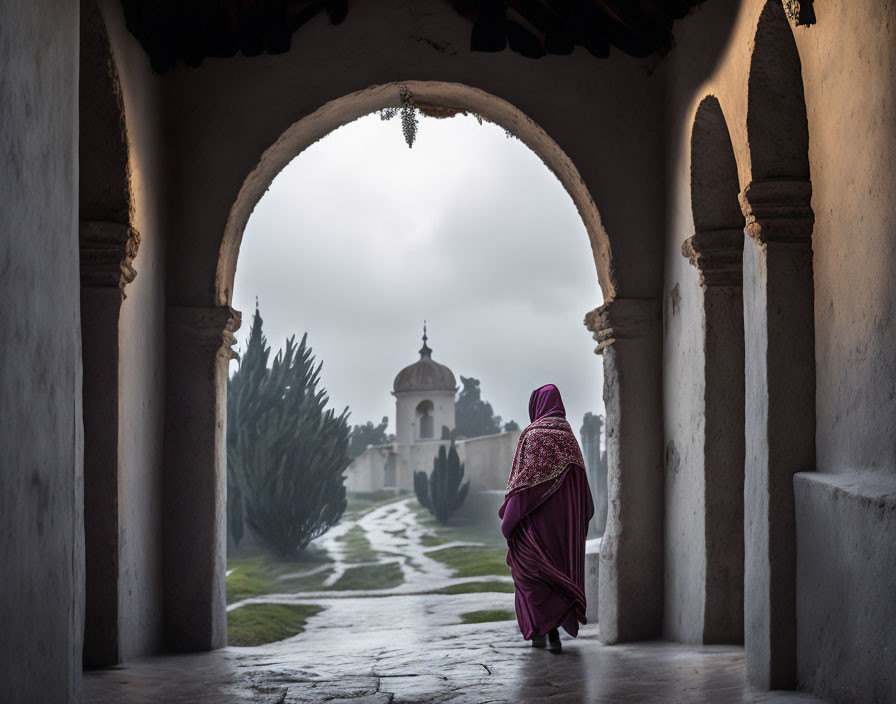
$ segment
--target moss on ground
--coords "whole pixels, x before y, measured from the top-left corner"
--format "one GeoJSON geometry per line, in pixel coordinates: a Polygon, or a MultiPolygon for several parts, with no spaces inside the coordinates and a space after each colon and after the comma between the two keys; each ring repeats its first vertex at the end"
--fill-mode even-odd
{"type": "Polygon", "coordinates": [[[367,590],[388,589],[399,586],[405,580],[400,567],[397,563],[386,563],[374,565],[362,565],[347,569],[333,585],[329,588],[335,590],[367,590]]]}
{"type": "Polygon", "coordinates": [[[435,547],[452,541],[452,538],[443,537],[430,533],[426,533],[421,536],[419,543],[425,547],[435,547]]]}
{"type": "Polygon", "coordinates": [[[374,562],[377,558],[377,552],[371,549],[371,545],[362,526],[356,524],[336,540],[344,544],[344,555],[345,561],[350,563],[369,562],[374,562]]]}
{"type": "Polygon", "coordinates": [[[506,563],[506,548],[458,546],[427,551],[426,556],[439,561],[455,570],[455,577],[500,576],[510,575],[510,571],[506,563]]]}
{"type": "Polygon", "coordinates": [[[292,594],[302,592],[320,591],[325,589],[324,583],[327,579],[333,573],[333,569],[327,569],[310,575],[299,577],[288,578],[276,581],[271,587],[273,593],[281,593],[292,594]]]}
{"type": "Polygon", "coordinates": [[[373,492],[355,492],[347,493],[347,506],[343,518],[353,518],[368,512],[374,508],[407,498],[409,491],[403,490],[398,492],[385,490],[373,492]]]}
{"type": "Polygon", "coordinates": [[[471,593],[514,593],[514,586],[512,582],[490,581],[472,581],[451,585],[435,591],[433,593],[438,594],[453,595],[471,593]]]}
{"type": "Polygon", "coordinates": [[[485,610],[481,611],[476,611],[460,614],[463,624],[482,623],[511,620],[515,618],[515,613],[505,610],[485,610]]]}
{"type": "Polygon", "coordinates": [[[256,646],[278,641],[294,636],[303,631],[308,618],[320,612],[323,607],[305,604],[292,605],[286,604],[269,604],[261,603],[245,605],[227,612],[228,646],[256,646]]]}
{"type": "Polygon", "coordinates": [[[268,593],[270,586],[270,580],[255,573],[262,559],[255,559],[244,559],[228,561],[228,570],[233,570],[226,578],[225,582],[226,588],[226,599],[228,604],[250,597],[268,593]]]}
{"type": "Polygon", "coordinates": [[[277,582],[277,577],[294,572],[306,571],[333,562],[324,552],[309,549],[296,561],[282,561],[268,554],[257,554],[253,556],[233,557],[228,559],[227,564],[228,575],[225,580],[227,601],[228,604],[247,598],[275,592],[280,593],[289,593],[289,589],[285,588],[286,582],[277,582]]]}

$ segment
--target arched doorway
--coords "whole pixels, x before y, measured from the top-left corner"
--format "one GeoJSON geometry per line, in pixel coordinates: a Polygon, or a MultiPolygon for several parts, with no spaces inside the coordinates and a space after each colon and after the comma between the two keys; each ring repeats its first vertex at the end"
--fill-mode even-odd
{"type": "MultiPolygon", "coordinates": [[[[377,86],[332,101],[288,128],[262,155],[254,170],[246,177],[230,211],[218,254],[215,287],[216,306],[168,306],[169,352],[168,395],[169,430],[166,440],[166,505],[176,505],[178,496],[194,496],[189,515],[170,517],[166,545],[166,572],[177,577],[167,580],[166,630],[172,649],[202,649],[224,645],[224,488],[223,392],[233,330],[239,325],[239,314],[229,306],[240,240],[251,210],[273,178],[303,148],[345,122],[379,109],[399,106],[402,87],[413,95],[416,104],[432,110],[473,112],[512,131],[544,161],[569,192],[589,233],[600,285],[608,298],[617,292],[609,244],[591,195],[570,159],[543,130],[514,106],[488,93],[456,83],[410,81],[377,86]],[[186,543],[177,527],[193,525],[199,520],[216,529],[198,532],[186,543]]],[[[660,635],[662,619],[662,472],[660,390],[660,319],[657,299],[614,299],[589,315],[585,323],[594,334],[604,358],[605,398],[608,416],[607,433],[609,516],[601,553],[600,600],[601,639],[611,643],[660,635]]]]}

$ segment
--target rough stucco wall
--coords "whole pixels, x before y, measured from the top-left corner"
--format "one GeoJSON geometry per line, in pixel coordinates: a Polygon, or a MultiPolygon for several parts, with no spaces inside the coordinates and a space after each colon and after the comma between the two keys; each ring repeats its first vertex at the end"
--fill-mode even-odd
{"type": "Polygon", "coordinates": [[[796,479],[798,534],[798,672],[801,683],[838,702],[889,701],[896,697],[892,655],[896,561],[894,557],[893,480],[896,475],[896,324],[896,211],[891,203],[896,183],[896,4],[891,0],[831,0],[816,4],[817,25],[794,32],[802,62],[810,134],[809,149],[815,219],[813,238],[815,291],[817,469],[825,474],[796,479]]]}
{"type": "Polygon", "coordinates": [[[0,289],[4,303],[0,311],[0,325],[6,333],[5,349],[0,358],[0,446],[3,454],[0,475],[0,559],[4,574],[0,584],[0,671],[4,703],[76,702],[80,691],[83,594],[81,379],[77,211],[78,77],[78,3],[36,0],[28,3],[3,3],[0,8],[0,152],[4,155],[0,181],[0,289]]]}
{"type": "Polygon", "coordinates": [[[521,432],[516,430],[457,442],[459,455],[465,466],[465,477],[470,480],[471,490],[477,491],[488,490],[505,490],[512,463],[521,432]]]}
{"type": "Polygon", "coordinates": [[[671,640],[695,643],[702,642],[705,593],[706,555],[702,548],[704,541],[705,493],[703,439],[705,430],[703,397],[705,392],[703,336],[703,293],[697,282],[697,271],[679,254],[678,259],[669,263],[672,273],[666,280],[673,285],[665,295],[664,326],[664,396],[675,401],[664,405],[665,469],[665,591],[664,636],[671,640]]]}
{"type": "Polygon", "coordinates": [[[145,53],[126,29],[119,2],[103,2],[102,8],[121,82],[130,148],[131,184],[134,205],[133,226],[141,235],[140,247],[133,264],[138,276],[127,286],[119,320],[120,378],[119,417],[119,509],[120,513],[119,576],[119,621],[120,653],[123,660],[158,651],[162,644],[161,477],[164,410],[164,249],[162,224],[164,185],[158,78],[152,73],[145,53]]]}
{"type": "Polygon", "coordinates": [[[664,352],[663,369],[665,468],[665,592],[664,637],[678,641],[696,643],[704,642],[707,592],[706,513],[706,464],[705,451],[706,422],[704,418],[706,383],[704,293],[700,286],[698,270],[681,254],[683,242],[695,233],[691,195],[691,137],[696,107],[707,93],[719,96],[717,89],[697,88],[722,57],[738,10],[736,2],[717,0],[694,9],[693,18],[678,23],[676,31],[677,48],[660,67],[666,86],[665,128],[666,202],[664,297],[664,352]]]}
{"type": "Polygon", "coordinates": [[[817,386],[817,464],[819,471],[835,473],[867,469],[896,474],[896,430],[893,401],[896,394],[896,211],[891,203],[896,184],[896,7],[892,0],[829,0],[816,9],[818,24],[795,33],[802,60],[810,134],[810,159],[815,217],[813,240],[814,259],[817,386]]]}
{"type": "Polygon", "coordinates": [[[896,477],[882,473],[870,479],[866,473],[810,473],[796,474],[795,481],[798,548],[798,668],[801,684],[831,701],[856,703],[896,701],[896,670],[893,666],[893,654],[896,650],[896,568],[896,477]]]}
{"type": "Polygon", "coordinates": [[[317,17],[296,34],[290,54],[206,61],[197,69],[179,68],[165,76],[172,160],[178,163],[171,186],[175,213],[180,217],[171,222],[173,245],[170,251],[172,299],[189,303],[214,304],[214,272],[225,222],[242,184],[266,151],[290,125],[329,102],[376,84],[413,79],[462,83],[480,88],[510,102],[539,124],[572,159],[595,199],[603,224],[615,237],[620,296],[645,297],[657,295],[660,269],[661,175],[655,168],[660,148],[660,88],[640,63],[616,52],[610,60],[597,60],[582,50],[571,56],[529,60],[512,53],[479,54],[468,51],[470,25],[438,0],[416,3],[413,13],[401,4],[387,7],[369,0],[353,3],[345,24],[331,28],[324,17],[317,17]]]}
{"type": "MultiPolygon", "coordinates": [[[[877,560],[892,546],[884,522],[873,520],[875,476],[896,474],[893,398],[896,393],[896,282],[891,274],[896,268],[896,216],[890,203],[896,184],[896,26],[891,21],[896,9],[893,0],[833,0],[814,4],[817,24],[792,30],[800,55],[809,129],[809,151],[812,186],[816,363],[817,467],[828,475],[797,476],[797,509],[798,671],[800,686],[817,690],[838,701],[870,701],[879,695],[883,664],[871,656],[855,663],[852,674],[843,670],[849,650],[865,651],[881,641],[892,618],[893,569],[883,570],[876,581],[863,576],[852,544],[874,545],[877,560]],[[850,490],[846,494],[837,487],[839,473],[849,473],[850,490]]],[[[684,157],[689,133],[684,127],[705,95],[717,95],[728,122],[743,188],[749,183],[751,166],[746,134],[747,81],[753,35],[764,1],[713,0],[676,26],[677,49],[661,67],[666,83],[667,153],[671,161],[684,157]]],[[[688,200],[687,180],[679,174],[666,192],[670,218],[666,244],[667,290],[675,284],[680,233],[674,213],[688,200]]],[[[678,404],[681,391],[666,382],[667,434],[671,400],[678,404]]],[[[667,375],[677,369],[667,355],[667,375]]]]}

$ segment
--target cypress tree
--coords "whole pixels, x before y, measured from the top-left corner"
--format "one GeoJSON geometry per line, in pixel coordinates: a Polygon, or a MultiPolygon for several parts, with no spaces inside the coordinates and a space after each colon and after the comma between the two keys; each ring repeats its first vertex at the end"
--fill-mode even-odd
{"type": "Polygon", "coordinates": [[[234,403],[233,416],[229,412],[228,453],[233,462],[235,483],[241,493],[243,517],[255,534],[280,558],[295,559],[314,538],[322,534],[339,520],[346,505],[343,473],[348,465],[348,408],[339,415],[326,407],[329,400],[325,389],[319,388],[322,363],[316,363],[305,334],[297,345],[294,337],[289,338],[268,369],[266,364],[270,349],[261,333],[261,317],[257,310],[247,351],[239,372],[245,377],[231,379],[230,389],[234,403]]]}
{"type": "Polygon", "coordinates": [[[262,330],[263,321],[257,302],[246,350],[242,355],[236,372],[228,379],[227,398],[227,516],[228,536],[235,546],[240,544],[244,531],[244,519],[243,500],[245,487],[242,478],[244,474],[241,453],[243,447],[238,440],[242,430],[258,421],[259,397],[258,392],[267,374],[267,366],[270,350],[262,330]]]}

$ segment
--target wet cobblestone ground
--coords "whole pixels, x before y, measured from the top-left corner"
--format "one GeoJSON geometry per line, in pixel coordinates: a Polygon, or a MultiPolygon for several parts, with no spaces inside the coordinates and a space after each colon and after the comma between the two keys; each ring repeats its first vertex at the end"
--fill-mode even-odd
{"type": "MultiPolygon", "coordinates": [[[[448,595],[419,593],[457,582],[443,564],[426,557],[418,539],[423,530],[406,503],[376,509],[359,519],[375,549],[407,556],[400,560],[406,583],[394,589],[368,593],[332,592],[268,596],[258,600],[322,605],[326,609],[309,620],[304,632],[291,639],[255,648],[227,648],[209,653],[145,658],[114,668],[84,673],[84,704],[205,704],[326,702],[364,704],[526,702],[662,702],[668,704],[691,702],[818,702],[806,694],[750,692],[745,686],[744,656],[741,648],[713,646],[700,648],[660,642],[607,647],[599,644],[596,624],[583,627],[577,640],[565,639],[562,655],[532,649],[520,636],[515,620],[463,625],[459,616],[463,612],[498,609],[513,610],[513,594],[483,593],[448,595]],[[396,535],[396,524],[408,529],[396,535]]],[[[322,541],[338,556],[337,537],[352,525],[346,522],[322,541]]]]}

